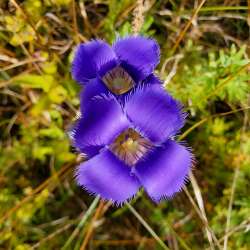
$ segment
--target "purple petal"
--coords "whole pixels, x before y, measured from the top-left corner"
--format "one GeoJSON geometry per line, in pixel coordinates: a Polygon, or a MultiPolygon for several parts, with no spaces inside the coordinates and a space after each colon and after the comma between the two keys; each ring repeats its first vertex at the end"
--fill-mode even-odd
{"type": "Polygon", "coordinates": [[[181,110],[181,105],[166,92],[161,85],[157,84],[148,85],[138,89],[132,94],[128,98],[126,103],[124,109],[129,119],[133,124],[138,131],[155,143],[159,143],[164,141],[171,136],[175,135],[178,131],[184,124],[185,118],[185,114],[181,110]]]}
{"type": "Polygon", "coordinates": [[[78,168],[76,174],[77,183],[82,186],[88,191],[96,195],[100,195],[104,199],[111,200],[114,202],[119,204],[132,197],[136,194],[140,186],[139,182],[135,176],[131,175],[131,168],[127,166],[123,163],[108,150],[105,150],[93,158],[87,161],[82,163],[78,168]]]}
{"type": "Polygon", "coordinates": [[[81,112],[83,112],[83,111],[88,104],[91,99],[96,96],[104,94],[107,95],[110,93],[109,91],[103,83],[99,78],[96,78],[92,80],[91,81],[83,87],[85,88],[81,90],[80,97],[80,104],[81,112]]]}
{"type": "Polygon", "coordinates": [[[125,38],[119,39],[114,43],[113,47],[117,55],[121,62],[121,64],[133,78],[137,82],[144,79],[153,72],[156,66],[159,62],[160,54],[160,50],[158,44],[155,40],[139,36],[130,36],[125,38]]]}
{"type": "Polygon", "coordinates": [[[86,84],[90,79],[96,78],[98,74],[103,74],[101,73],[109,70],[117,65],[117,59],[115,54],[112,48],[108,44],[101,40],[95,40],[79,45],[76,51],[74,59],[72,63],[72,72],[73,78],[77,81],[82,84],[86,84]]]}
{"type": "Polygon", "coordinates": [[[150,74],[143,82],[143,83],[135,85],[135,87],[130,90],[124,94],[123,94],[116,96],[117,100],[123,105],[129,97],[131,95],[139,89],[143,87],[145,87],[145,89],[148,85],[157,84],[159,85],[162,84],[161,80],[156,76],[154,74],[150,74]]]}
{"type": "Polygon", "coordinates": [[[91,100],[86,107],[86,112],[83,112],[82,117],[79,121],[72,134],[74,146],[80,149],[80,151],[87,154],[86,148],[88,151],[90,147],[103,147],[110,144],[122,131],[128,128],[129,123],[126,117],[123,112],[121,107],[117,101],[111,96],[98,96],[91,100]]]}
{"type": "Polygon", "coordinates": [[[188,176],[192,163],[192,155],[187,148],[171,140],[168,140],[163,147],[158,147],[147,156],[143,161],[139,162],[135,168],[135,174],[139,179],[142,185],[146,190],[153,200],[159,201],[163,198],[171,198],[176,192],[180,191],[184,184],[185,180],[188,176]]]}

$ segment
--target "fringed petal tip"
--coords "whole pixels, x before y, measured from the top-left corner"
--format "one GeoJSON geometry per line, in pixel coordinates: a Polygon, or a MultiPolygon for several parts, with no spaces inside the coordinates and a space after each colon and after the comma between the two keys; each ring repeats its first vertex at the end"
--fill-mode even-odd
{"type": "MultiPolygon", "coordinates": [[[[75,139],[77,132],[79,124],[80,119],[81,119],[80,115],[77,115],[75,119],[76,119],[74,123],[67,129],[67,132],[66,132],[69,139],[74,150],[79,153],[85,155],[86,157],[90,157],[94,155],[94,154],[90,152],[94,151],[91,149],[87,149],[89,145],[85,145],[85,147],[83,149],[79,148],[75,139]]],[[[99,153],[96,151],[95,149],[96,153],[99,153]]]]}
{"type": "Polygon", "coordinates": [[[191,161],[190,168],[190,172],[188,173],[191,173],[195,168],[197,164],[197,159],[196,159],[194,154],[193,152],[193,148],[190,146],[189,145],[187,142],[188,141],[177,141],[179,142],[175,142],[177,143],[188,151],[188,152],[190,156],[190,163],[191,161]]]}
{"type": "MultiPolygon", "coordinates": [[[[164,194],[158,197],[154,196],[151,196],[149,195],[152,200],[157,204],[158,204],[167,200],[168,201],[172,200],[177,195],[182,192],[185,186],[189,183],[190,179],[189,178],[189,174],[193,171],[191,170],[184,178],[182,183],[178,190],[177,190],[170,195],[164,195],[164,194]]],[[[191,168],[192,170],[192,165],[191,168]]]]}
{"type": "Polygon", "coordinates": [[[132,201],[137,197],[138,193],[136,193],[130,197],[127,198],[123,200],[117,200],[110,198],[104,197],[100,194],[96,192],[92,191],[85,186],[84,185],[80,185],[77,180],[77,176],[75,173],[75,178],[78,185],[79,186],[84,190],[90,195],[95,197],[98,196],[100,197],[102,201],[108,202],[112,204],[112,206],[117,207],[117,208],[120,207],[124,206],[126,203],[130,203],[132,201]]]}
{"type": "Polygon", "coordinates": [[[190,151],[185,147],[169,139],[162,147],[159,147],[150,154],[148,155],[146,160],[139,162],[135,169],[135,173],[138,178],[148,194],[153,200],[158,201],[162,199],[162,197],[171,197],[181,189],[188,178],[192,163],[192,159],[193,157],[190,151]]]}
{"type": "Polygon", "coordinates": [[[151,199],[157,204],[158,204],[165,201],[166,200],[170,200],[183,191],[185,186],[190,182],[190,175],[195,169],[197,162],[193,153],[191,152],[193,151],[191,147],[189,147],[185,141],[179,141],[178,144],[184,147],[189,152],[190,158],[190,163],[189,170],[185,175],[180,183],[180,186],[176,189],[178,190],[174,191],[171,195],[166,195],[164,194],[159,197],[154,197],[150,196],[151,199]]]}
{"type": "Polygon", "coordinates": [[[137,195],[138,195],[137,193],[130,197],[124,200],[115,200],[111,198],[102,197],[99,193],[93,192],[86,187],[87,186],[79,185],[78,183],[78,187],[79,186],[86,192],[90,195],[94,197],[99,196],[101,200],[107,203],[111,203],[112,206],[117,208],[121,208],[123,206],[127,203],[129,203],[135,199],[136,199],[137,195]]]}
{"type": "Polygon", "coordinates": [[[139,129],[154,143],[161,143],[170,137],[176,134],[183,126],[185,122],[186,113],[182,111],[182,105],[170,95],[166,92],[160,84],[153,84],[146,86],[141,86],[137,88],[129,94],[127,96],[125,100],[124,110],[132,124],[139,129]]]}
{"type": "Polygon", "coordinates": [[[110,144],[119,134],[129,126],[129,122],[124,114],[122,109],[120,105],[116,99],[111,95],[103,95],[105,94],[93,97],[89,102],[86,108],[87,111],[83,113],[82,118],[78,122],[73,133],[75,145],[78,148],[83,148],[87,146],[101,146],[103,147],[110,144]]]}
{"type": "Polygon", "coordinates": [[[97,155],[89,160],[80,164],[76,171],[75,176],[77,183],[90,193],[95,195],[99,195],[103,199],[111,201],[116,205],[121,204],[135,196],[140,187],[140,183],[138,181],[136,177],[130,174],[130,169],[121,161],[117,158],[107,149],[105,149],[97,155]]]}
{"type": "Polygon", "coordinates": [[[81,84],[86,84],[92,79],[96,78],[98,74],[103,74],[101,73],[109,70],[117,65],[117,58],[112,48],[107,43],[102,40],[92,40],[86,43],[77,46],[72,64],[71,71],[74,80],[75,80],[81,84]]]}
{"type": "Polygon", "coordinates": [[[102,40],[99,39],[90,41],[86,43],[78,45],[75,51],[74,58],[72,63],[71,72],[74,79],[81,84],[85,84],[98,76],[103,76],[108,71],[117,66],[120,63],[131,74],[135,81],[140,81],[145,79],[149,75],[150,75],[158,64],[160,59],[160,49],[158,43],[153,39],[140,36],[130,36],[123,38],[118,38],[112,47],[102,40]]]}
{"type": "Polygon", "coordinates": [[[123,67],[128,71],[136,82],[142,81],[153,72],[155,68],[158,64],[160,59],[160,49],[158,43],[154,39],[141,36],[137,35],[129,36],[122,38],[118,38],[112,46],[123,67]]]}
{"type": "MultiPolygon", "coordinates": [[[[138,49],[142,49],[141,46],[142,44],[149,49],[153,50],[158,60],[157,62],[156,60],[157,65],[160,61],[160,57],[161,53],[159,45],[156,39],[152,37],[139,35],[137,34],[131,34],[133,35],[128,35],[123,37],[119,36],[117,36],[115,40],[112,44],[113,49],[114,48],[121,43],[125,45],[127,43],[129,45],[132,45],[128,43],[134,43],[135,47],[133,48],[138,49]]],[[[153,60],[152,63],[155,63],[153,60]]],[[[127,47],[130,48],[129,46],[127,47]]]]}

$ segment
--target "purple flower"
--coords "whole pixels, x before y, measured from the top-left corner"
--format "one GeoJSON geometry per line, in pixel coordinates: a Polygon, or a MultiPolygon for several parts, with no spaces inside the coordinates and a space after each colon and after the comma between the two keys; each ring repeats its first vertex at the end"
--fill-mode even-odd
{"type": "Polygon", "coordinates": [[[81,107],[85,105],[91,98],[102,93],[108,94],[110,92],[117,97],[126,93],[143,82],[146,83],[161,83],[156,76],[154,76],[153,71],[159,62],[160,52],[158,44],[155,40],[139,36],[130,36],[128,37],[119,39],[111,46],[101,40],[95,40],[79,45],[76,51],[72,66],[72,72],[73,78],[85,87],[81,94],[82,103],[81,107]]]}
{"type": "MultiPolygon", "coordinates": [[[[134,196],[142,186],[151,198],[157,202],[164,198],[170,198],[181,189],[190,170],[192,163],[192,155],[187,147],[174,141],[173,136],[183,127],[186,115],[182,112],[180,103],[175,100],[158,84],[150,84],[136,88],[127,96],[125,101],[122,106],[112,94],[104,94],[91,98],[83,112],[73,132],[73,140],[74,144],[80,151],[90,157],[90,159],[80,164],[76,171],[76,177],[78,184],[92,194],[99,195],[104,199],[111,200],[116,203],[120,204],[134,196]]],[[[86,72],[83,76],[87,77],[86,72]]]]}

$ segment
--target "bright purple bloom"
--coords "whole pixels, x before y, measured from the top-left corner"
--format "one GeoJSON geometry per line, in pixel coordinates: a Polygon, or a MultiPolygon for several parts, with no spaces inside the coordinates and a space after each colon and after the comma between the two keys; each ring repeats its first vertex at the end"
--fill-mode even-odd
{"type": "MultiPolygon", "coordinates": [[[[80,151],[91,158],[87,161],[81,163],[76,172],[77,183],[89,192],[100,196],[104,199],[110,200],[119,204],[133,197],[142,186],[152,199],[157,202],[164,198],[170,198],[181,189],[189,173],[192,163],[192,155],[187,147],[174,141],[173,138],[179,130],[183,127],[186,115],[182,112],[180,103],[175,100],[158,84],[148,84],[137,88],[128,95],[122,106],[113,95],[109,94],[98,95],[90,99],[83,111],[81,117],[76,125],[72,134],[74,144],[80,151]]],[[[140,72],[140,79],[149,73],[156,64],[149,69],[150,63],[146,68],[139,58],[133,62],[135,68],[138,67],[140,72]]],[[[93,68],[89,68],[84,74],[79,73],[78,77],[82,79],[94,77],[93,68]]],[[[126,59],[130,60],[133,53],[125,52],[126,48],[121,44],[117,43],[115,47],[121,53],[128,53],[126,59]]],[[[135,54],[134,45],[131,41],[131,48],[135,54]]],[[[110,60],[106,60],[106,65],[111,65],[110,60]]],[[[105,62],[106,59],[111,57],[107,57],[100,61],[105,62]]],[[[146,64],[151,59],[145,60],[146,64]]],[[[147,51],[148,47],[145,51],[147,59],[147,51]]],[[[106,43],[103,48],[107,47],[106,43]]]]}
{"type": "Polygon", "coordinates": [[[133,197],[137,192],[142,186],[154,201],[159,201],[163,198],[170,198],[181,189],[190,170],[192,163],[192,155],[186,147],[172,139],[184,124],[185,116],[181,109],[181,105],[168,94],[164,90],[160,84],[160,80],[152,73],[159,61],[160,54],[158,45],[154,40],[138,36],[132,36],[122,39],[118,39],[112,47],[103,41],[96,40],[80,45],[76,52],[72,68],[73,78],[85,87],[81,94],[81,117],[75,126],[72,134],[74,146],[89,157],[88,161],[81,163],[76,172],[77,183],[88,191],[119,204],[133,197]]]}
{"type": "Polygon", "coordinates": [[[111,46],[101,40],[95,40],[79,45],[76,51],[72,66],[72,74],[74,79],[84,86],[84,90],[81,94],[81,107],[86,105],[87,102],[93,97],[100,94],[109,94],[110,92],[116,96],[116,97],[124,94],[142,83],[160,83],[157,77],[152,73],[159,62],[160,54],[159,46],[155,40],[139,36],[130,36],[125,38],[120,38],[111,46]]]}

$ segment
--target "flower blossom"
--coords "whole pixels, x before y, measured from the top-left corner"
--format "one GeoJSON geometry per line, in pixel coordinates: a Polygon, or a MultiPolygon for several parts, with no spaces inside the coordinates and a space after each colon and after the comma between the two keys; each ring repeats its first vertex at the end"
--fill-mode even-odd
{"type": "Polygon", "coordinates": [[[186,114],[182,112],[180,103],[172,98],[159,84],[152,84],[152,85],[142,86],[136,89],[127,96],[122,106],[112,94],[104,94],[91,98],[84,110],[81,117],[74,128],[73,135],[74,146],[87,155],[90,159],[80,164],[76,171],[76,177],[77,183],[89,192],[96,195],[100,195],[103,199],[110,200],[117,204],[121,204],[134,196],[142,186],[154,201],[158,202],[163,198],[170,198],[181,189],[190,170],[192,163],[192,155],[189,149],[172,139],[184,124],[186,114]]]}
{"type": "Polygon", "coordinates": [[[160,83],[159,79],[152,73],[159,62],[160,54],[159,46],[155,40],[139,36],[131,36],[118,39],[112,46],[101,40],[95,40],[79,45],[76,51],[72,65],[72,77],[78,82],[85,87],[81,93],[81,107],[84,107],[87,102],[93,97],[100,94],[113,94],[117,97],[121,97],[128,92],[142,83],[150,83],[148,84],[160,83]]]}
{"type": "Polygon", "coordinates": [[[72,74],[74,79],[84,86],[80,96],[81,106],[81,116],[75,125],[72,134],[73,144],[79,151],[87,156],[88,160],[80,164],[76,171],[76,182],[90,193],[100,195],[103,199],[110,200],[117,204],[121,204],[135,196],[139,189],[143,188],[154,201],[158,202],[162,199],[171,197],[182,188],[192,166],[192,154],[188,148],[174,140],[175,136],[184,125],[186,115],[182,110],[181,104],[164,90],[159,79],[155,76],[153,72],[159,61],[159,47],[155,40],[139,36],[131,36],[118,40],[111,46],[100,40],[95,40],[78,46],[72,65],[72,74]]]}

